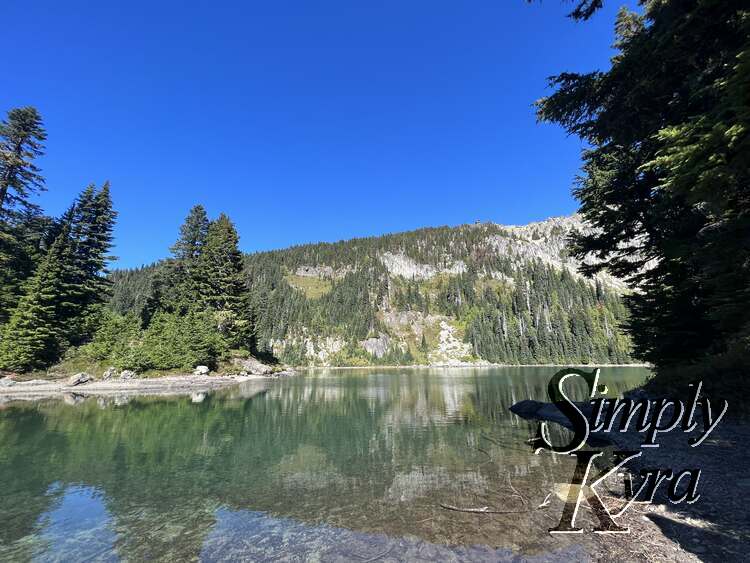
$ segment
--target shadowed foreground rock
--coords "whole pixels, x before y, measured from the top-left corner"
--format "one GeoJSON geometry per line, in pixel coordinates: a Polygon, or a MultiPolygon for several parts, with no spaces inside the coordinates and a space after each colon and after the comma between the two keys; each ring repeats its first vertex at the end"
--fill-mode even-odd
{"type": "MultiPolygon", "coordinates": [[[[532,400],[524,400],[513,404],[509,410],[523,419],[542,420],[556,423],[569,429],[572,429],[572,424],[568,418],[555,404],[532,400]]],[[[575,404],[584,415],[590,420],[593,412],[593,407],[590,403],[576,402],[575,404]]]]}

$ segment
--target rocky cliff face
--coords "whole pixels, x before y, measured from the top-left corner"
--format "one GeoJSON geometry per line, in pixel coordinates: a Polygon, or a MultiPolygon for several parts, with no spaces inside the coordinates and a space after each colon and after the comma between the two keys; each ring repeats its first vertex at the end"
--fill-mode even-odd
{"type": "MultiPolygon", "coordinates": [[[[532,260],[537,259],[558,269],[566,269],[574,275],[579,276],[578,269],[580,262],[568,255],[567,248],[569,235],[574,231],[589,233],[592,229],[586,225],[578,214],[565,217],[556,217],[522,226],[507,226],[502,228],[510,237],[493,236],[490,240],[498,252],[516,256],[522,260],[532,260]]],[[[598,274],[596,278],[609,286],[614,287],[621,291],[625,291],[627,287],[625,283],[618,279],[606,274],[598,274]]]]}

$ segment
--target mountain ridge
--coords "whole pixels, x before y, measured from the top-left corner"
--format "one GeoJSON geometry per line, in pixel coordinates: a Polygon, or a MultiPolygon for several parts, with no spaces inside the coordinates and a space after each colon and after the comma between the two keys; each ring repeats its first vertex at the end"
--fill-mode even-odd
{"type": "MultiPolygon", "coordinates": [[[[310,243],[277,250],[258,252],[245,256],[247,279],[251,292],[250,307],[255,324],[257,351],[294,365],[351,365],[396,364],[461,365],[469,363],[630,363],[629,342],[620,327],[628,316],[620,298],[626,287],[621,281],[602,275],[587,280],[577,270],[579,263],[567,254],[566,241],[573,230],[587,229],[578,215],[508,226],[488,222],[446,227],[427,227],[411,231],[325,243],[310,243]]],[[[148,272],[156,267],[114,273],[113,308],[122,313],[137,311],[148,295],[148,272]]]]}

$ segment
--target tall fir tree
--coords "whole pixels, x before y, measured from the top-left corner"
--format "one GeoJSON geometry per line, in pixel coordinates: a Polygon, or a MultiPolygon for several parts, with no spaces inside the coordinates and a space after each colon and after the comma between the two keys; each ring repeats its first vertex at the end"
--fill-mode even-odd
{"type": "Polygon", "coordinates": [[[45,367],[55,361],[67,344],[67,328],[65,323],[74,314],[79,293],[78,288],[71,283],[73,258],[72,242],[70,236],[70,230],[67,225],[59,235],[39,266],[35,274],[29,281],[25,295],[21,299],[4,329],[0,346],[0,365],[3,369],[23,371],[45,367]]]}
{"type": "Polygon", "coordinates": [[[205,244],[208,233],[209,221],[205,208],[200,204],[193,207],[180,228],[180,236],[178,240],[170,249],[173,255],[176,260],[185,261],[195,260],[200,255],[201,251],[205,244]]]}
{"type": "Polygon", "coordinates": [[[196,205],[190,211],[180,228],[180,237],[170,249],[173,255],[171,259],[165,260],[159,267],[150,282],[149,294],[141,313],[144,325],[148,325],[152,317],[158,312],[176,313],[183,316],[200,302],[200,270],[199,259],[208,235],[209,221],[205,209],[202,205],[196,205]]]}
{"type": "Polygon", "coordinates": [[[0,121],[0,221],[8,220],[13,211],[19,208],[35,208],[29,199],[29,195],[44,188],[44,179],[33,161],[44,153],[44,142],[47,138],[40,115],[34,107],[24,107],[9,110],[6,120],[0,121]]]}
{"type": "Polygon", "coordinates": [[[658,373],[677,373],[684,365],[707,365],[733,357],[738,373],[750,362],[750,186],[750,23],[745,0],[708,0],[697,2],[642,0],[642,14],[621,9],[616,21],[616,54],[608,71],[583,74],[564,73],[550,80],[557,92],[539,102],[539,119],[560,124],[592,147],[584,151],[583,174],[575,194],[581,203],[581,212],[593,229],[575,237],[575,256],[587,260],[586,273],[604,270],[625,279],[637,290],[628,296],[631,312],[630,326],[637,354],[656,365],[658,373]]]}
{"type": "Polygon", "coordinates": [[[71,229],[73,239],[75,283],[79,288],[78,313],[76,317],[77,332],[72,340],[76,345],[91,337],[96,328],[101,306],[109,300],[111,289],[111,282],[107,277],[107,262],[113,258],[108,254],[112,244],[112,236],[116,215],[112,203],[109,183],[105,182],[98,191],[93,185],[88,186],[79,197],[74,207],[71,229]]]}
{"type": "Polygon", "coordinates": [[[107,181],[98,192],[93,185],[88,187],[78,199],[73,223],[76,264],[86,294],[84,306],[101,303],[107,300],[110,283],[106,278],[108,261],[112,259],[108,254],[112,244],[112,236],[116,215],[113,209],[109,183],[107,181]]]}
{"type": "Polygon", "coordinates": [[[44,180],[34,160],[43,154],[46,137],[41,118],[36,109],[26,106],[8,111],[6,120],[0,122],[0,326],[6,321],[11,310],[17,303],[21,293],[21,285],[33,272],[40,258],[40,244],[47,226],[46,218],[41,217],[38,207],[31,202],[29,195],[44,188],[44,180]]]}
{"type": "Polygon", "coordinates": [[[53,229],[54,221],[50,218],[31,211],[20,213],[12,224],[0,222],[0,327],[6,322],[11,311],[16,305],[22,294],[23,283],[31,276],[54,239],[53,229]]]}
{"type": "Polygon", "coordinates": [[[204,306],[217,312],[219,326],[233,344],[238,345],[247,343],[250,336],[248,294],[244,272],[242,254],[238,248],[239,237],[233,224],[226,215],[222,214],[216,220],[211,222],[208,228],[205,244],[200,254],[197,266],[198,275],[197,280],[200,300],[204,306]]]}

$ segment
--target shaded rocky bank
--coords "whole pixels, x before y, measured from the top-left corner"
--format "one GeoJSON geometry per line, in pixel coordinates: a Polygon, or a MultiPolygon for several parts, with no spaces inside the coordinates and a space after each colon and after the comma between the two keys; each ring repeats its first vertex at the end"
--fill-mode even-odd
{"type": "MultiPolygon", "coordinates": [[[[628,463],[625,468],[632,476],[636,491],[642,480],[642,471],[658,469],[676,474],[687,469],[700,469],[699,489],[700,497],[696,502],[675,504],[667,497],[668,483],[656,489],[656,495],[651,503],[638,502],[622,516],[622,524],[630,527],[631,533],[622,537],[618,533],[608,538],[608,553],[625,554],[631,545],[646,545],[655,560],[694,560],[724,562],[745,560],[750,529],[750,512],[746,500],[750,490],[747,468],[750,464],[750,453],[744,445],[747,435],[747,422],[732,416],[722,420],[699,447],[690,447],[688,440],[690,435],[678,428],[658,435],[658,447],[641,448],[647,433],[635,431],[633,423],[625,432],[592,432],[587,443],[590,447],[642,452],[641,456],[628,463]]],[[[522,418],[549,421],[571,430],[571,422],[554,404],[528,400],[514,403],[510,410],[522,418]]],[[[640,388],[626,394],[626,399],[658,401],[640,388]]],[[[591,423],[593,409],[589,403],[575,403],[591,423]]],[[[610,497],[605,504],[617,510],[623,506],[623,499],[610,497]]],[[[706,429],[699,413],[695,418],[699,422],[693,432],[698,435],[706,429]]],[[[619,429],[620,421],[618,416],[612,428],[619,429]]],[[[665,419],[671,418],[671,412],[666,414],[665,419]]]]}

